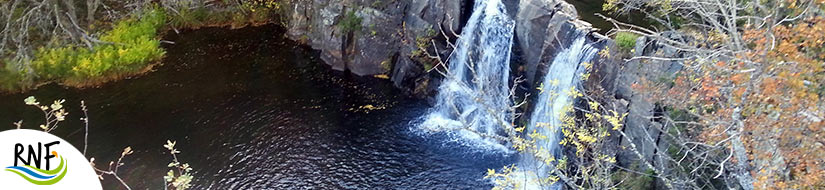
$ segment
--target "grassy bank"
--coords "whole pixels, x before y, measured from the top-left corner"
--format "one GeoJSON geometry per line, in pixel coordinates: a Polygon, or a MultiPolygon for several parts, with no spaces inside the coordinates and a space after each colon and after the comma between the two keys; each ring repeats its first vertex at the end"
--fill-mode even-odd
{"type": "Polygon", "coordinates": [[[0,74],[0,83],[3,90],[8,91],[23,91],[44,83],[55,82],[78,87],[97,84],[137,73],[145,68],[152,62],[156,62],[162,58],[165,52],[160,46],[158,35],[167,20],[165,11],[157,8],[145,9],[139,14],[127,17],[113,24],[111,28],[101,33],[97,43],[90,47],[53,42],[34,51],[34,55],[27,68],[16,70],[7,66],[0,74]]]}
{"type": "Polygon", "coordinates": [[[158,36],[159,29],[166,23],[166,13],[162,10],[154,8],[146,10],[141,14],[117,22],[112,29],[103,33],[98,44],[91,48],[70,46],[60,47],[44,47],[38,50],[32,63],[33,68],[40,80],[49,81],[61,81],[65,83],[80,86],[100,83],[144,69],[149,63],[160,60],[165,53],[160,47],[158,36]]]}
{"type": "Polygon", "coordinates": [[[33,89],[40,85],[53,82],[72,87],[84,87],[96,85],[149,71],[154,64],[160,62],[166,52],[160,46],[162,33],[173,31],[177,32],[182,29],[190,29],[208,26],[230,26],[237,28],[252,24],[260,24],[269,23],[274,20],[273,13],[280,8],[280,4],[270,1],[250,1],[243,4],[206,7],[202,5],[180,4],[173,6],[152,5],[114,22],[109,26],[99,27],[98,36],[91,45],[76,42],[58,41],[50,41],[32,51],[33,57],[27,60],[16,60],[24,63],[12,64],[12,60],[0,59],[0,92],[19,92],[33,89]]]}

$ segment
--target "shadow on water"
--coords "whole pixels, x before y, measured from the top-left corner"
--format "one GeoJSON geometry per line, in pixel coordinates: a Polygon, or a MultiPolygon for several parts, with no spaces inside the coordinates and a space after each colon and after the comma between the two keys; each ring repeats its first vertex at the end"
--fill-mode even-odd
{"type": "MultiPolygon", "coordinates": [[[[393,88],[389,81],[366,77],[353,77],[332,71],[318,59],[318,53],[284,38],[284,28],[272,25],[231,30],[222,28],[207,28],[170,35],[166,39],[177,43],[167,47],[167,56],[157,71],[138,77],[107,84],[98,88],[76,89],[48,85],[32,92],[0,96],[0,124],[23,120],[26,128],[36,128],[43,116],[36,108],[24,106],[23,99],[34,94],[42,103],[65,97],[71,118],[54,132],[82,150],[83,132],[80,121],[79,100],[86,100],[90,110],[89,157],[95,157],[99,166],[118,157],[123,148],[131,146],[136,152],[124,160],[126,164],[119,172],[133,189],[160,189],[171,158],[162,146],[169,139],[178,141],[177,148],[183,151],[178,157],[196,170],[194,189],[468,189],[490,188],[490,183],[482,178],[487,168],[498,168],[514,161],[512,157],[487,153],[467,152],[412,134],[409,124],[426,111],[427,105],[423,102],[406,98],[393,88]],[[360,107],[367,105],[384,109],[370,110],[360,107]]],[[[114,179],[108,177],[103,181],[105,189],[120,189],[114,179]]]]}

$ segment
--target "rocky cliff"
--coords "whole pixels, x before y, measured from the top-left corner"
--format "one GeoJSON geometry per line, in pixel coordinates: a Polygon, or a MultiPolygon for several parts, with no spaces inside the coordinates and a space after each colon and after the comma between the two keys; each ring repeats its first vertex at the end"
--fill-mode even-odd
{"type": "Polygon", "coordinates": [[[373,75],[388,75],[398,88],[424,96],[433,93],[431,89],[427,90],[429,76],[425,71],[425,66],[413,59],[415,51],[419,51],[420,39],[428,39],[436,36],[435,31],[446,30],[460,31],[462,13],[468,12],[473,2],[449,0],[412,0],[408,1],[388,0],[293,0],[288,2],[283,17],[288,29],[288,35],[291,39],[304,42],[321,52],[321,58],[335,70],[346,71],[360,76],[373,75]]]}
{"type": "MultiPolygon", "coordinates": [[[[563,1],[541,0],[520,0],[516,17],[516,41],[521,51],[521,59],[516,65],[521,68],[521,75],[526,77],[530,89],[534,89],[538,86],[536,79],[545,76],[550,63],[559,51],[570,44],[573,37],[569,36],[576,30],[590,31],[587,42],[600,49],[606,49],[611,56],[594,59],[595,69],[591,78],[584,84],[587,89],[601,89],[604,94],[600,94],[603,105],[622,114],[627,113],[623,131],[629,138],[622,138],[617,134],[611,136],[606,143],[612,146],[604,152],[615,155],[621,166],[626,167],[638,166],[641,160],[650,162],[661,171],[667,171],[663,159],[667,153],[662,151],[655,151],[656,146],[660,150],[668,150],[669,142],[664,131],[668,131],[667,124],[660,123],[655,116],[663,111],[641,93],[631,87],[649,79],[672,79],[681,68],[681,64],[676,61],[631,60],[626,62],[622,56],[612,39],[597,33],[588,23],[577,19],[576,11],[573,6],[563,1]],[[629,150],[634,144],[642,156],[642,158],[629,150]]],[[[636,42],[635,49],[630,56],[651,56],[680,57],[680,51],[659,44],[655,41],[641,36],[636,42]]]]}
{"type": "MultiPolygon", "coordinates": [[[[334,69],[353,73],[360,76],[387,74],[396,86],[409,92],[423,97],[434,93],[431,82],[430,78],[439,76],[424,71],[434,66],[429,63],[422,63],[421,59],[416,59],[421,48],[425,48],[430,54],[449,54],[449,46],[440,42],[433,48],[427,42],[433,38],[443,41],[455,41],[453,33],[459,33],[463,23],[472,11],[473,1],[439,0],[411,0],[407,1],[389,0],[293,0],[288,3],[284,16],[288,29],[288,36],[292,39],[305,42],[315,49],[320,50],[322,59],[334,69]],[[345,26],[354,23],[358,26],[345,26]],[[447,34],[447,40],[441,34],[447,34]]],[[[520,69],[532,85],[542,63],[545,63],[555,55],[561,35],[570,32],[565,30],[590,28],[588,24],[577,19],[575,7],[561,0],[505,0],[509,13],[516,22],[516,44],[514,56],[521,58],[511,64],[520,69]]]]}
{"type": "MultiPolygon", "coordinates": [[[[642,158],[629,151],[622,151],[617,154],[619,163],[624,166],[630,166],[643,160],[649,162],[660,171],[667,171],[671,170],[663,159],[669,156],[664,150],[669,150],[670,140],[667,133],[673,125],[657,118],[662,114],[669,114],[662,107],[658,106],[647,97],[647,93],[640,92],[632,86],[640,85],[647,81],[659,82],[670,81],[676,78],[677,72],[681,70],[683,64],[675,60],[642,60],[637,59],[628,61],[617,61],[612,65],[610,81],[603,84],[611,89],[611,94],[615,97],[614,102],[621,102],[628,114],[625,119],[626,126],[623,130],[631,141],[624,139],[619,140],[621,147],[630,147],[633,143],[642,155],[642,158]]],[[[638,37],[632,56],[682,57],[681,52],[671,47],[660,44],[656,41],[645,37],[638,37]]],[[[675,39],[679,36],[669,36],[668,37],[675,39]]],[[[655,185],[662,185],[660,182],[655,185]]]]}

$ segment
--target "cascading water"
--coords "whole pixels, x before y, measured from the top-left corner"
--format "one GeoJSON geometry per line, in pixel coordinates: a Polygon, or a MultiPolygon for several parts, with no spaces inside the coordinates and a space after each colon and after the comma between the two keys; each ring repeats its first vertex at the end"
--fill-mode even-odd
{"type": "Polygon", "coordinates": [[[500,136],[503,131],[502,126],[508,122],[507,114],[500,114],[507,110],[510,104],[508,87],[509,75],[509,63],[512,41],[514,22],[507,16],[504,4],[499,0],[484,0],[475,2],[473,11],[456,44],[456,48],[448,59],[449,69],[446,77],[440,86],[435,105],[420,126],[427,131],[442,131],[446,132],[462,142],[467,142],[485,148],[495,148],[505,150],[508,148],[496,141],[492,136],[500,136]]]}
{"type": "MultiPolygon", "coordinates": [[[[424,122],[418,126],[426,131],[446,132],[460,142],[484,149],[511,150],[506,144],[493,137],[503,136],[505,127],[514,127],[508,123],[512,118],[506,113],[511,103],[509,96],[509,64],[514,22],[507,17],[503,3],[499,0],[485,0],[475,2],[474,10],[462,32],[455,49],[448,60],[449,69],[436,97],[436,104],[424,118],[424,122]]],[[[565,38],[574,40],[557,54],[543,80],[541,92],[535,103],[535,108],[529,118],[528,131],[536,131],[548,138],[536,140],[544,158],[560,156],[560,132],[548,126],[561,126],[560,115],[566,114],[565,107],[571,105],[572,99],[569,95],[571,89],[576,88],[579,81],[580,63],[591,61],[597,53],[598,49],[587,43],[587,32],[575,30],[565,38]]],[[[557,189],[561,186],[555,184],[542,184],[541,180],[549,178],[550,169],[542,159],[538,159],[533,153],[523,153],[517,164],[518,172],[514,177],[523,178],[521,187],[525,189],[557,189]]]]}
{"type": "MultiPolygon", "coordinates": [[[[575,88],[580,79],[579,74],[583,68],[579,65],[585,62],[589,62],[594,58],[599,50],[587,43],[587,33],[582,31],[576,30],[570,37],[574,39],[570,45],[557,54],[544,78],[539,96],[535,103],[535,108],[531,115],[527,131],[536,131],[548,138],[537,141],[542,157],[552,156],[557,158],[560,154],[560,147],[559,143],[561,135],[558,129],[562,124],[560,117],[564,114],[568,113],[565,107],[572,106],[571,89],[575,88]]],[[[531,153],[524,153],[518,163],[518,167],[521,171],[524,178],[526,178],[523,185],[524,189],[558,189],[558,185],[548,184],[541,184],[537,179],[546,179],[550,174],[550,168],[546,164],[531,153]]]]}

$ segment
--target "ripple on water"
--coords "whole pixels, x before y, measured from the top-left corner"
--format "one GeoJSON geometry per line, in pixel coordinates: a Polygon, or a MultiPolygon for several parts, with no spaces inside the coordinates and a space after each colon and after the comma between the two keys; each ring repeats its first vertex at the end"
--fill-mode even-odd
{"type": "MultiPolygon", "coordinates": [[[[24,114],[25,121],[35,121],[39,116],[36,110],[28,110],[22,103],[24,96],[35,95],[44,100],[66,98],[68,103],[87,99],[92,120],[89,153],[102,163],[115,159],[124,147],[131,146],[136,153],[125,159],[126,165],[120,169],[121,177],[135,189],[160,189],[170,158],[161,145],[168,139],[175,140],[182,153],[178,157],[195,169],[194,189],[479,189],[491,187],[482,177],[487,168],[499,168],[514,161],[511,156],[495,153],[476,152],[410,133],[410,121],[423,114],[427,107],[422,101],[404,99],[389,81],[367,77],[354,77],[331,71],[317,59],[317,53],[282,38],[284,29],[269,25],[233,30],[210,27],[167,37],[176,45],[169,45],[167,56],[157,71],[134,79],[110,83],[97,88],[77,90],[48,85],[32,93],[0,96],[0,123],[10,123],[22,119],[13,115],[24,114]]],[[[82,145],[82,133],[77,133],[79,122],[72,120],[56,131],[57,135],[64,137],[75,145],[82,145]]],[[[117,189],[118,185],[112,178],[102,181],[107,189],[117,189]]],[[[78,110],[70,108],[69,113],[82,113],[78,110]]]]}

